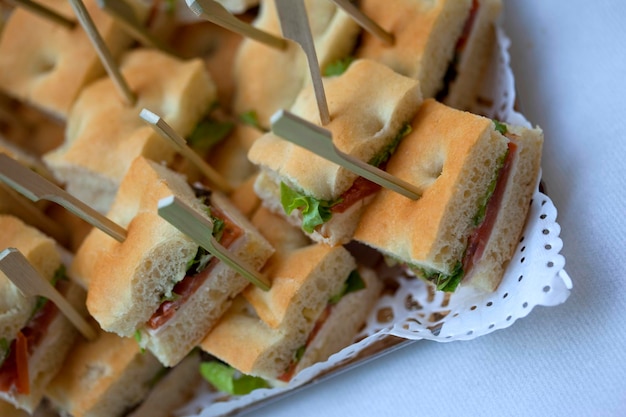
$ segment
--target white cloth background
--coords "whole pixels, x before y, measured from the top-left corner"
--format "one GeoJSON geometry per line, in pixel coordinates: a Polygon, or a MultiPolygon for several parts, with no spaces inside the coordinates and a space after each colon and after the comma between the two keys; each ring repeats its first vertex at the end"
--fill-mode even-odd
{"type": "Polygon", "coordinates": [[[550,196],[558,209],[567,270],[575,285],[566,304],[551,308],[539,307],[507,329],[467,342],[440,343],[421,341],[257,410],[253,414],[279,417],[340,416],[626,416],[626,292],[622,286],[626,277],[626,169],[626,2],[618,0],[595,2],[579,0],[505,0],[504,27],[512,41],[511,56],[523,112],[530,121],[543,127],[546,137],[543,162],[543,174],[550,196]]]}

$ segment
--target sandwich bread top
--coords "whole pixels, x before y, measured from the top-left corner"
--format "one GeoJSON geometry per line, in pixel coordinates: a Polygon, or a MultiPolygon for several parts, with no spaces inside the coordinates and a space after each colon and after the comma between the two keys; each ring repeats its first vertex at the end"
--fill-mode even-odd
{"type": "Polygon", "coordinates": [[[160,116],[182,137],[189,135],[201,117],[205,115],[216,98],[216,88],[202,61],[198,59],[183,61],[156,50],[136,49],[124,55],[120,71],[137,97],[137,101],[133,107],[123,102],[111,79],[104,77],[92,83],[82,91],[70,113],[67,124],[65,141],[60,147],[45,155],[44,159],[60,181],[67,184],[68,191],[103,213],[109,209],[117,188],[135,158],[140,155],[159,162],[164,161],[169,162],[175,154],[174,148],[138,116],[142,108],[147,108],[160,116]]]}
{"type": "MultiPolygon", "coordinates": [[[[84,86],[101,76],[105,76],[105,71],[95,50],[83,28],[78,24],[71,30],[31,12],[18,7],[12,14],[2,34],[0,42],[0,87],[16,97],[32,104],[62,120],[66,119],[73,103],[84,86]]],[[[114,58],[118,58],[132,43],[132,39],[113,18],[100,8],[94,0],[85,0],[85,7],[114,58]]],[[[76,20],[69,2],[62,0],[44,0],[38,2],[64,16],[76,20]]],[[[143,21],[149,9],[134,1],[129,3],[137,13],[138,20],[143,21]]]]}
{"type": "Polygon", "coordinates": [[[395,38],[392,46],[387,45],[368,33],[364,33],[362,41],[355,54],[359,58],[373,59],[386,65],[403,75],[419,80],[424,98],[433,97],[441,87],[446,70],[453,56],[456,45],[470,12],[471,0],[396,0],[389,2],[374,0],[362,0],[359,6],[366,15],[374,17],[379,25],[393,34],[395,38]]]}
{"type": "Polygon", "coordinates": [[[388,190],[381,190],[364,213],[355,233],[355,239],[374,247],[399,260],[423,268],[430,268],[450,275],[463,254],[468,237],[474,227],[473,220],[486,193],[489,185],[497,174],[499,160],[506,154],[508,140],[494,129],[494,123],[489,119],[450,108],[431,99],[426,99],[412,124],[412,132],[403,139],[387,166],[387,172],[419,187],[424,191],[422,197],[414,201],[388,190]]]}
{"type": "MultiPolygon", "coordinates": [[[[233,106],[235,115],[254,110],[257,114],[259,123],[264,129],[270,129],[270,117],[280,108],[289,108],[302,88],[310,78],[305,54],[295,42],[288,41],[287,50],[278,50],[251,39],[244,39],[237,52],[234,71],[236,90],[233,106]]],[[[334,4],[328,1],[306,0],[305,5],[316,49],[316,54],[321,68],[349,54],[353,47],[360,29],[354,21],[334,4]]],[[[260,10],[254,26],[264,31],[283,37],[274,0],[263,0],[260,4],[260,10]]]]}
{"type": "MultiPolygon", "coordinates": [[[[356,60],[341,76],[325,78],[324,83],[331,119],[330,123],[324,127],[332,132],[334,145],[343,152],[367,162],[374,158],[386,145],[390,143],[415,114],[421,101],[418,81],[397,74],[387,67],[370,60],[356,60]]],[[[357,176],[344,168],[269,132],[254,143],[248,154],[251,161],[258,165],[277,181],[284,181],[291,187],[308,195],[323,200],[331,200],[338,197],[351,186],[357,176]]],[[[311,84],[302,90],[290,111],[297,115],[319,125],[319,115],[313,89],[311,84]]]]}
{"type": "MultiPolygon", "coordinates": [[[[61,264],[60,256],[56,249],[54,241],[36,229],[23,223],[20,219],[8,215],[0,215],[0,251],[10,247],[18,249],[27,259],[39,274],[50,280],[61,264]]],[[[9,341],[13,340],[18,332],[28,321],[35,306],[36,297],[24,297],[21,291],[0,271],[0,338],[9,341]]]]}

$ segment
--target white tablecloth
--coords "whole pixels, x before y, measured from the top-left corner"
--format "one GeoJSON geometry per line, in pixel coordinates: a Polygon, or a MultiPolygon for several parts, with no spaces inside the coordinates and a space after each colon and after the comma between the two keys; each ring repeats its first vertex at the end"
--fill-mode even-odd
{"type": "Polygon", "coordinates": [[[626,249],[626,76],[626,2],[618,0],[595,2],[579,0],[505,0],[504,27],[514,43],[510,53],[525,117],[543,128],[546,136],[542,171],[550,195],[559,211],[567,270],[574,282],[572,294],[565,304],[552,308],[539,307],[509,328],[469,342],[442,343],[419,341],[401,350],[319,384],[258,410],[253,414],[279,417],[338,416],[626,416],[626,294],[624,290],[626,249]]]}

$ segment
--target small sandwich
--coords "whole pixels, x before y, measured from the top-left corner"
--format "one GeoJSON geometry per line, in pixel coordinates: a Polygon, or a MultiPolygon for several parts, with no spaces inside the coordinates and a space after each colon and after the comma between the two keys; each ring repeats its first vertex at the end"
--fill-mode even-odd
{"type": "Polygon", "coordinates": [[[355,53],[356,57],[374,59],[387,65],[399,73],[419,80],[424,98],[437,97],[441,100],[446,99],[450,105],[465,108],[473,101],[476,89],[480,82],[494,39],[493,24],[500,10],[500,0],[400,0],[389,3],[372,0],[362,0],[359,6],[365,14],[375,19],[378,24],[394,36],[394,45],[389,45],[368,33],[363,33],[362,40],[355,53]]]}
{"type": "MultiPolygon", "coordinates": [[[[53,303],[42,297],[24,297],[20,290],[2,273],[0,273],[0,399],[31,413],[36,409],[43,396],[46,386],[59,370],[76,336],[76,332],[74,328],[53,303]]],[[[23,254],[39,274],[51,281],[56,288],[76,308],[84,310],[84,291],[67,279],[54,241],[37,230],[24,224],[20,219],[6,215],[0,215],[0,251],[9,248],[16,248],[23,254]]]]}
{"type": "Polygon", "coordinates": [[[205,116],[216,99],[215,85],[200,59],[183,61],[155,50],[147,49],[136,49],[125,55],[121,65],[121,72],[138,99],[133,107],[125,103],[109,78],[105,77],[93,82],[81,92],[68,118],[65,141],[60,147],[45,155],[44,159],[59,181],[65,184],[67,191],[102,213],[109,209],[121,181],[134,159],[140,155],[158,162],[171,162],[175,154],[174,148],[139,117],[140,111],[146,108],[162,117],[183,138],[191,134],[199,121],[205,116]]]}
{"type": "Polygon", "coordinates": [[[246,375],[261,377],[274,386],[288,383],[297,372],[327,358],[350,344],[364,322],[381,289],[382,285],[373,271],[358,266],[349,252],[342,246],[331,247],[323,244],[311,244],[303,240],[280,218],[261,208],[253,220],[278,250],[264,269],[272,281],[272,288],[266,293],[250,287],[233,304],[217,325],[201,343],[202,349],[246,375]]]}
{"type": "MultiPolygon", "coordinates": [[[[232,112],[238,115],[252,111],[256,112],[260,126],[269,131],[271,116],[278,110],[290,107],[303,87],[307,84],[310,77],[306,57],[300,46],[289,40],[286,50],[280,50],[251,39],[245,39],[240,46],[235,59],[234,78],[236,87],[232,112]]],[[[347,55],[354,47],[360,30],[357,24],[345,13],[329,1],[306,0],[305,4],[316,49],[316,54],[321,68],[347,55]]],[[[263,31],[282,37],[282,32],[274,0],[262,0],[260,4],[260,11],[253,25],[263,31]]]]}
{"type": "MultiPolygon", "coordinates": [[[[248,155],[249,159],[261,169],[255,188],[263,203],[274,212],[284,213],[293,224],[300,225],[313,240],[332,245],[347,243],[351,238],[362,210],[379,188],[377,185],[270,132],[263,136],[254,143],[248,155]]],[[[384,65],[368,60],[356,60],[342,75],[323,79],[331,118],[330,123],[323,127],[331,132],[335,146],[343,152],[375,166],[382,166],[406,133],[408,125],[414,116],[421,102],[421,96],[418,81],[399,75],[384,65]]],[[[319,123],[319,114],[311,85],[303,90],[290,110],[295,114],[314,123],[319,123]]]]}
{"type": "Polygon", "coordinates": [[[413,201],[384,190],[378,193],[363,215],[354,236],[357,240],[404,264],[419,277],[433,283],[438,290],[454,291],[460,283],[490,292],[496,289],[519,241],[539,175],[543,138],[541,130],[504,125],[486,118],[450,108],[429,98],[424,102],[412,124],[412,132],[404,139],[387,165],[388,172],[423,189],[423,195],[419,200],[413,201]]]}
{"type": "MultiPolygon", "coordinates": [[[[43,0],[37,2],[76,22],[75,28],[70,29],[19,7],[12,14],[0,37],[0,88],[9,94],[34,106],[60,120],[65,120],[73,104],[83,87],[106,73],[89,38],[75,17],[69,2],[62,0],[43,0]]],[[[85,6],[105,43],[114,58],[119,58],[123,52],[131,46],[132,40],[115,20],[102,10],[94,0],[85,0],[85,6]]],[[[137,14],[138,21],[142,21],[147,17],[148,9],[139,2],[133,1],[129,3],[137,14]]]]}
{"type": "Polygon", "coordinates": [[[97,229],[91,232],[79,249],[71,266],[70,274],[83,282],[88,289],[87,308],[103,329],[125,337],[136,337],[142,347],[149,350],[166,366],[173,366],[185,357],[202,339],[229,305],[232,299],[248,285],[248,281],[202,248],[190,238],[159,216],[157,211],[159,199],[174,195],[214,222],[214,236],[227,250],[253,268],[260,269],[273,252],[273,248],[223,195],[200,189],[198,196],[183,176],[142,157],[138,157],[123,180],[113,206],[106,216],[127,229],[127,237],[122,244],[97,229]]]}
{"type": "Polygon", "coordinates": [[[97,339],[93,341],[81,339],[76,342],[63,365],[63,370],[51,381],[46,390],[46,397],[50,400],[52,407],[62,414],[75,417],[168,416],[173,409],[189,398],[194,389],[193,378],[199,379],[198,369],[200,361],[198,354],[191,354],[174,368],[165,368],[150,352],[142,350],[133,338],[123,338],[111,333],[101,331],[97,339]],[[177,384],[169,383],[176,379],[177,384]],[[150,412],[140,411],[149,408],[150,412]]]}
{"type": "Polygon", "coordinates": [[[459,109],[469,110],[476,101],[478,89],[483,79],[495,46],[495,23],[502,9],[502,0],[472,0],[472,6],[461,36],[457,41],[453,58],[444,77],[444,84],[435,97],[449,106],[459,109]]]}

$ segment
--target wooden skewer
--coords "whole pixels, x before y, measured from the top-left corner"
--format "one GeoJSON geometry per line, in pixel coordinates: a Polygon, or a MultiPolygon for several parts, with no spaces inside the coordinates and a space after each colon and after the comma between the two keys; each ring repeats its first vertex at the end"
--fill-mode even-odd
{"type": "Polygon", "coordinates": [[[385,188],[389,189],[413,200],[421,198],[421,192],[417,187],[386,172],[340,151],[333,143],[330,131],[309,122],[285,110],[280,110],[271,117],[271,130],[277,135],[351,171],[385,188]]]}
{"type": "Polygon", "coordinates": [[[81,0],[69,0],[78,20],[90,39],[105,69],[125,102],[129,105],[134,105],[136,101],[136,96],[131,90],[121,73],[107,46],[98,31],[86,8],[81,0]]]}
{"type": "Polygon", "coordinates": [[[305,6],[303,0],[276,0],[276,5],[282,30],[283,36],[296,42],[301,46],[307,58],[309,68],[319,112],[321,124],[326,126],[331,120],[329,111],[314,43],[309,23],[305,6]]]}
{"type": "Polygon", "coordinates": [[[364,29],[380,40],[390,45],[394,45],[394,36],[390,32],[386,31],[373,20],[362,12],[358,7],[349,0],[332,0],[336,5],[342,9],[348,14],[364,29]]]}
{"type": "Polygon", "coordinates": [[[188,6],[196,15],[205,19],[215,24],[246,37],[256,40],[268,46],[282,50],[286,49],[287,45],[286,40],[256,28],[240,20],[228,12],[226,8],[216,1],[212,0],[186,0],[188,6]]]}
{"type": "Polygon", "coordinates": [[[158,204],[158,214],[205,249],[220,260],[225,263],[252,283],[265,291],[269,290],[270,284],[268,279],[228,251],[216,241],[212,234],[213,230],[213,225],[212,221],[203,217],[202,215],[175,196],[170,196],[160,200],[158,204]]]}
{"type": "Polygon", "coordinates": [[[5,154],[0,154],[0,179],[15,190],[32,201],[46,200],[54,202],[62,206],[71,212],[109,235],[122,243],[126,237],[126,230],[117,224],[38,174],[27,168],[5,154]]]}
{"type": "Polygon", "coordinates": [[[172,50],[155,37],[142,25],[132,7],[128,5],[125,0],[96,0],[97,5],[104,11],[114,18],[129,35],[144,45],[158,49],[168,53],[173,54],[172,50]]]}
{"type": "Polygon", "coordinates": [[[188,146],[185,140],[159,116],[149,110],[144,108],[140,113],[140,117],[152,126],[154,130],[171,143],[184,157],[188,159],[213,183],[222,191],[226,193],[230,193],[234,190],[230,184],[192,149],[188,146]]]}
{"type": "Polygon", "coordinates": [[[30,0],[9,0],[9,2],[17,6],[28,10],[31,12],[36,14],[57,24],[61,25],[70,30],[74,29],[76,25],[76,22],[64,16],[49,8],[37,3],[30,0]]]}
{"type": "Polygon", "coordinates": [[[15,248],[8,248],[0,252],[0,269],[20,290],[26,297],[35,296],[41,296],[46,298],[53,302],[68,319],[81,333],[87,340],[93,340],[97,337],[97,333],[93,328],[59,292],[53,287],[51,283],[42,277],[34,268],[21,252],[15,248]]]}

